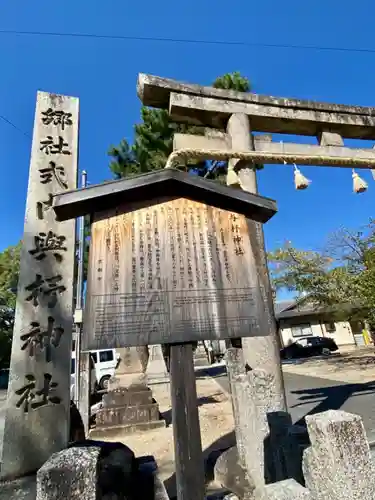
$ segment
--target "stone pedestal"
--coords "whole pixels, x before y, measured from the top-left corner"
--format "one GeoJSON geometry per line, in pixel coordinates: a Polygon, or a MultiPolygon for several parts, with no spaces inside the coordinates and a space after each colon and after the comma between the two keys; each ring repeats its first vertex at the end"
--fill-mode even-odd
{"type": "Polygon", "coordinates": [[[90,431],[90,437],[99,439],[103,438],[118,437],[122,434],[135,433],[165,426],[165,421],[160,419],[158,404],[153,399],[151,389],[146,386],[146,370],[148,359],[148,347],[131,347],[119,349],[120,359],[113,378],[110,379],[108,392],[103,398],[103,407],[96,413],[96,428],[90,431]]]}
{"type": "Polygon", "coordinates": [[[101,438],[118,436],[122,434],[136,433],[155,428],[165,427],[165,421],[160,419],[158,404],[153,399],[151,389],[143,385],[135,385],[128,388],[120,388],[110,391],[103,398],[103,408],[99,410],[96,416],[96,428],[90,431],[90,438],[101,439],[101,438]]]}
{"type": "Polygon", "coordinates": [[[147,384],[149,385],[163,383],[168,383],[170,380],[170,378],[166,367],[161,344],[149,346],[149,361],[147,367],[146,373],[147,379],[147,384]]]}
{"type": "Polygon", "coordinates": [[[129,347],[116,349],[116,351],[119,355],[119,361],[113,377],[109,380],[108,387],[108,391],[120,388],[127,388],[133,385],[146,385],[146,376],[145,374],[149,359],[148,346],[138,346],[136,347],[129,347]]]}

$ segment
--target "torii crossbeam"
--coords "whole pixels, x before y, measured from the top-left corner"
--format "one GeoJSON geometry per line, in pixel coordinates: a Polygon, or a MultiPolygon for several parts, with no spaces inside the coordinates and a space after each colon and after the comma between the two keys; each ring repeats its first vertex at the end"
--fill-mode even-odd
{"type": "Polygon", "coordinates": [[[344,146],[344,138],[355,139],[375,140],[375,108],[316,102],[307,100],[273,97],[178,82],[173,80],[140,73],[138,80],[138,94],[145,105],[168,109],[173,120],[217,129],[216,134],[208,133],[206,137],[184,134],[175,134],[174,153],[181,157],[196,157],[200,159],[225,159],[232,148],[231,139],[225,131],[230,116],[234,113],[245,114],[250,119],[252,132],[266,132],[267,135],[255,136],[253,151],[247,159],[254,162],[277,163],[294,163],[319,166],[353,167],[371,169],[375,167],[375,150],[370,148],[352,148],[344,146]],[[272,142],[272,137],[269,133],[317,136],[318,145],[295,143],[272,142]],[[191,150],[203,150],[194,154],[191,150]]]}

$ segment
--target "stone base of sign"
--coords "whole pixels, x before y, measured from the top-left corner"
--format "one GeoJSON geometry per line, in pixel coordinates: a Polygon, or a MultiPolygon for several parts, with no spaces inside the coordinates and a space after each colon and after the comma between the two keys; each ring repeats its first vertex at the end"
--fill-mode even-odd
{"type": "Polygon", "coordinates": [[[139,346],[135,347],[117,348],[116,353],[118,357],[118,363],[114,374],[108,382],[108,391],[112,391],[121,388],[129,388],[132,386],[141,386],[146,385],[146,376],[145,374],[149,358],[149,352],[147,346],[139,346]]]}
{"type": "Polygon", "coordinates": [[[165,421],[160,419],[160,414],[158,405],[153,398],[151,389],[143,385],[134,385],[127,388],[119,388],[108,392],[103,398],[103,407],[96,413],[96,428],[90,431],[90,438],[99,438],[112,435],[135,433],[165,426],[165,421]]]}
{"type": "Polygon", "coordinates": [[[168,383],[170,380],[169,374],[167,370],[163,354],[162,348],[160,344],[156,345],[149,346],[149,359],[146,372],[147,380],[147,385],[159,384],[162,383],[168,383]]]}
{"type": "Polygon", "coordinates": [[[90,430],[89,435],[90,439],[117,440],[122,441],[123,437],[124,437],[130,434],[140,434],[144,432],[165,427],[166,425],[164,420],[160,420],[152,422],[147,422],[135,424],[130,424],[118,426],[104,427],[97,427],[90,430]]]}
{"type": "Polygon", "coordinates": [[[109,379],[108,384],[108,393],[116,390],[125,388],[129,388],[134,385],[141,386],[146,386],[146,374],[141,372],[134,374],[116,374],[109,379]]]}
{"type": "Polygon", "coordinates": [[[32,475],[12,481],[0,482],[0,500],[36,500],[36,475],[32,475]]]}
{"type": "Polygon", "coordinates": [[[194,367],[206,366],[210,364],[210,362],[207,356],[207,354],[203,346],[202,345],[198,345],[198,346],[194,353],[194,367]]]}
{"type": "MultiPolygon", "coordinates": [[[[147,385],[152,387],[152,386],[156,385],[160,385],[165,384],[166,388],[169,383],[170,385],[170,379],[169,375],[167,376],[163,375],[159,375],[149,379],[147,379],[147,385]]],[[[170,391],[167,388],[168,392],[170,391]]]]}

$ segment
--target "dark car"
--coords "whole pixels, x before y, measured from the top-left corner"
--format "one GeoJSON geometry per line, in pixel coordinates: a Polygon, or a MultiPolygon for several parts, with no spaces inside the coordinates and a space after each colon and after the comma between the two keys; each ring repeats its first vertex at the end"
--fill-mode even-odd
{"type": "Polygon", "coordinates": [[[298,358],[315,356],[322,355],[327,355],[338,350],[338,346],[332,338],[312,336],[310,337],[305,337],[297,340],[291,344],[281,349],[280,354],[282,359],[293,359],[298,358]]]}

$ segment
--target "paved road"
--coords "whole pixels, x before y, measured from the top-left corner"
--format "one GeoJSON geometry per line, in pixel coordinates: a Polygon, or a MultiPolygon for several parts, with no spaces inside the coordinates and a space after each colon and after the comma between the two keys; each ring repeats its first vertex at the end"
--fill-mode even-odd
{"type": "MultiPolygon", "coordinates": [[[[375,441],[375,382],[359,384],[347,384],[340,382],[311,377],[289,374],[285,373],[284,376],[288,408],[291,413],[294,422],[298,422],[310,413],[315,413],[332,409],[340,409],[361,415],[370,441],[375,441]]],[[[226,392],[229,388],[228,381],[224,367],[207,368],[203,371],[207,375],[213,376],[226,392]]]]}
{"type": "MultiPolygon", "coordinates": [[[[294,422],[298,422],[310,413],[315,413],[329,409],[340,409],[361,415],[370,441],[375,441],[375,382],[360,384],[347,384],[325,379],[289,374],[284,374],[288,407],[294,422]]],[[[215,377],[215,379],[226,392],[229,388],[224,366],[200,369],[196,375],[215,377]]],[[[4,424],[6,391],[0,390],[0,451],[1,453],[3,428],[4,424]]]]}

